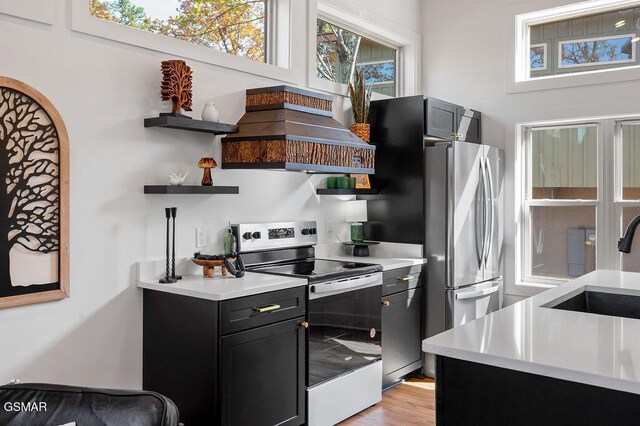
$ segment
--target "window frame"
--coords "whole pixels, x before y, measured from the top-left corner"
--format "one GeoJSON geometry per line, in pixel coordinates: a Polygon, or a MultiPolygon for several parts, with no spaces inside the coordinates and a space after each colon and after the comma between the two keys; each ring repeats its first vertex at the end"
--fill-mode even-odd
{"type": "Polygon", "coordinates": [[[607,65],[612,65],[635,62],[636,58],[636,43],[632,43],[632,58],[628,60],[621,60],[602,62],[586,63],[580,64],[562,65],[562,47],[564,44],[579,43],[612,39],[628,38],[632,39],[636,38],[636,34],[623,34],[611,36],[607,36],[595,37],[572,40],[564,40],[558,41],[558,69],[567,69],[607,65]]]}
{"type": "Polygon", "coordinates": [[[297,78],[291,67],[293,52],[300,51],[293,45],[292,28],[293,0],[268,0],[267,9],[265,41],[268,45],[265,51],[267,62],[263,63],[203,46],[193,44],[166,36],[145,31],[117,23],[107,21],[91,16],[89,6],[90,0],[76,0],[70,2],[71,10],[71,29],[76,32],[131,45],[150,50],[190,59],[250,74],[262,76],[296,84],[297,78]]]}
{"type": "MultiPolygon", "coordinates": [[[[358,34],[377,43],[396,49],[396,56],[395,60],[396,68],[396,96],[407,96],[420,93],[420,66],[421,36],[381,17],[375,20],[385,24],[376,24],[325,2],[311,0],[309,4],[308,13],[308,70],[307,87],[346,97],[348,88],[347,84],[338,83],[317,77],[316,65],[317,19],[323,20],[358,34]]],[[[381,99],[390,98],[389,96],[374,92],[371,99],[381,99]]]]}
{"type": "MultiPolygon", "coordinates": [[[[521,197],[521,205],[520,210],[522,219],[520,249],[521,255],[518,282],[552,286],[559,285],[572,279],[565,279],[533,275],[531,261],[532,234],[531,223],[531,207],[595,207],[596,225],[596,237],[598,241],[599,231],[605,223],[600,223],[604,216],[602,211],[603,199],[602,146],[602,127],[597,123],[587,121],[554,125],[530,125],[523,128],[522,151],[524,155],[523,159],[521,197]],[[531,191],[533,179],[532,154],[533,145],[532,140],[533,130],[562,129],[570,129],[580,127],[597,127],[597,179],[597,198],[593,200],[577,200],[533,199],[531,191]]],[[[596,244],[596,268],[598,264],[600,244],[596,244]]]]}
{"type": "Polygon", "coordinates": [[[571,280],[534,276],[529,275],[530,268],[531,232],[530,206],[594,206],[596,210],[596,269],[623,270],[623,256],[615,250],[617,242],[624,231],[623,207],[640,207],[640,200],[622,200],[623,177],[622,168],[623,143],[622,136],[622,126],[626,124],[640,125],[640,115],[622,115],[579,119],[521,123],[516,124],[516,170],[520,170],[515,175],[516,242],[515,286],[509,293],[521,296],[531,296],[542,289],[551,288],[571,280]],[[598,200],[531,200],[529,191],[532,174],[532,168],[530,163],[532,146],[530,133],[532,128],[536,129],[566,127],[577,127],[586,125],[598,125],[597,170],[598,200]]]}
{"type": "Polygon", "coordinates": [[[530,72],[530,41],[529,26],[569,19],[591,14],[604,13],[609,11],[640,6],[640,0],[593,0],[567,4],[562,0],[539,0],[541,1],[512,6],[507,14],[507,36],[506,40],[507,60],[507,93],[518,93],[617,82],[636,80],[640,79],[640,64],[623,67],[614,67],[602,69],[593,69],[575,73],[568,73],[531,77],[530,72]]]}

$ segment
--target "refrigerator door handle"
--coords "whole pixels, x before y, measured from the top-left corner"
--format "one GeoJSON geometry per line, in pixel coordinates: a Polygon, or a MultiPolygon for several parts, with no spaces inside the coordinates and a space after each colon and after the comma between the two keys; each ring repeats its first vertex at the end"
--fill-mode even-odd
{"type": "Polygon", "coordinates": [[[465,292],[456,294],[455,297],[458,300],[471,299],[480,297],[492,294],[499,290],[499,285],[495,285],[495,286],[475,291],[471,292],[465,292]]]}
{"type": "MultiPolygon", "coordinates": [[[[483,205],[482,212],[483,215],[482,220],[482,244],[480,250],[478,254],[478,267],[482,270],[485,254],[486,236],[485,231],[486,233],[486,183],[485,168],[482,158],[479,162],[479,167],[480,179],[482,187],[482,207],[483,205]]],[[[475,234],[476,238],[476,248],[477,250],[478,228],[478,219],[476,215],[476,230],[475,234]]]]}
{"type": "Polygon", "coordinates": [[[482,248],[483,246],[482,254],[481,267],[483,264],[486,268],[486,260],[488,256],[487,243],[489,214],[487,206],[487,200],[489,196],[489,193],[487,188],[488,184],[487,169],[487,159],[485,158],[481,163],[482,170],[483,192],[483,213],[484,217],[483,232],[483,241],[482,248]]]}
{"type": "Polygon", "coordinates": [[[487,247],[484,259],[485,268],[487,265],[488,259],[492,249],[495,216],[495,212],[493,200],[494,200],[493,179],[488,159],[485,163],[485,168],[488,179],[489,195],[490,217],[489,224],[490,222],[490,229],[487,235],[487,241],[486,245],[487,247]]]}

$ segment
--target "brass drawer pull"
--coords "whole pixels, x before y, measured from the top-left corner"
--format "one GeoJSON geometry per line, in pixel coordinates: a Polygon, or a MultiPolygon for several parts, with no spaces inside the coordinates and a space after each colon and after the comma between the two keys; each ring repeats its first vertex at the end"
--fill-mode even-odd
{"type": "Polygon", "coordinates": [[[309,328],[309,323],[305,321],[305,322],[300,323],[300,325],[301,327],[306,329],[309,328]]]}
{"type": "Polygon", "coordinates": [[[405,281],[409,281],[415,279],[415,277],[411,275],[407,275],[407,276],[397,278],[399,279],[397,280],[405,281]]]}
{"type": "Polygon", "coordinates": [[[281,308],[282,307],[278,304],[273,304],[275,305],[272,305],[260,308],[254,308],[254,310],[260,313],[263,313],[273,311],[281,308]]]}
{"type": "Polygon", "coordinates": [[[390,302],[386,300],[382,302],[382,305],[386,307],[390,306],[390,302]]]}

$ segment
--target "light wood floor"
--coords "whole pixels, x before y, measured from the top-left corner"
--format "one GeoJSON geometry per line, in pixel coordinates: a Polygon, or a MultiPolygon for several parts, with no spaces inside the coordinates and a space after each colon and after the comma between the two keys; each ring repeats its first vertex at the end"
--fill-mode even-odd
{"type": "Polygon", "coordinates": [[[383,425],[387,426],[404,425],[435,425],[435,384],[432,379],[411,379],[408,381],[400,384],[384,393],[382,401],[374,406],[353,416],[340,424],[342,426],[376,426],[383,425]]]}

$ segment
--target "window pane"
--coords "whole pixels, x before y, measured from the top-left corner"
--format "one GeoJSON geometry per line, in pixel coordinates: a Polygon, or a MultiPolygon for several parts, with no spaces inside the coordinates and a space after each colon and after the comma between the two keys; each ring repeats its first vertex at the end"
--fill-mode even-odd
{"type": "Polygon", "coordinates": [[[529,26],[530,46],[530,77],[534,78],[553,75],[582,72],[603,69],[638,65],[636,51],[637,36],[639,32],[640,7],[633,7],[596,14],[588,14],[570,19],[529,26]],[[542,51],[548,54],[543,58],[542,51]],[[544,44],[545,48],[536,47],[544,44]]]}
{"type": "Polygon", "coordinates": [[[622,171],[623,175],[622,180],[622,198],[628,200],[640,200],[640,125],[634,124],[625,124],[622,128],[622,171]]]}
{"type": "MultiPolygon", "coordinates": [[[[628,254],[621,254],[622,258],[622,271],[640,272],[640,234],[635,236],[631,252],[628,254]]],[[[631,220],[640,214],[640,207],[629,207],[627,208],[623,208],[623,213],[621,231],[620,236],[622,236],[626,230],[627,226],[631,220]]],[[[640,232],[639,228],[637,232],[640,232]]]]}
{"type": "Polygon", "coordinates": [[[531,133],[531,157],[530,161],[531,171],[531,199],[597,199],[597,126],[585,126],[584,127],[545,129],[533,129],[531,133]]]}
{"type": "Polygon", "coordinates": [[[540,43],[542,44],[531,45],[530,50],[530,67],[532,71],[539,71],[546,70],[547,66],[547,43],[540,43]]]}
{"type": "Polygon", "coordinates": [[[545,207],[531,207],[531,276],[537,276],[559,278],[573,278],[595,270],[595,234],[596,212],[595,207],[545,207]]]}
{"type": "Polygon", "coordinates": [[[316,55],[317,77],[341,83],[348,84],[354,70],[363,70],[366,82],[373,85],[373,91],[395,97],[396,77],[396,49],[391,48],[372,41],[357,34],[322,20],[317,20],[317,50],[316,55]]]}
{"type": "Polygon", "coordinates": [[[560,42],[561,57],[560,68],[607,63],[629,62],[633,60],[632,40],[635,38],[635,34],[622,37],[612,37],[592,39],[588,39],[581,41],[560,42]]]}
{"type": "Polygon", "coordinates": [[[90,12],[92,16],[153,33],[167,36],[187,42],[265,63],[266,1],[232,0],[202,0],[197,2],[173,0],[90,0],[90,12]]]}

